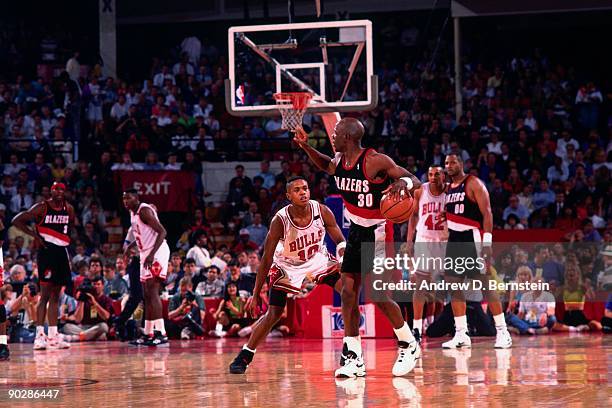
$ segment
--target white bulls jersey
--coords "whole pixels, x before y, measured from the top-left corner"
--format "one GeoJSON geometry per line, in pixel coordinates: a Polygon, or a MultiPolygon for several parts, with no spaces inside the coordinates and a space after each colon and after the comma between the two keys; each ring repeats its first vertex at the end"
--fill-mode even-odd
{"type": "Polygon", "coordinates": [[[155,218],[158,219],[156,210],[150,205],[145,203],[141,203],[136,213],[131,213],[131,229],[137,244],[141,256],[149,251],[154,246],[158,233],[153,228],[142,221],[140,217],[140,211],[145,207],[150,209],[153,213],[155,218]]]}
{"type": "Polygon", "coordinates": [[[284,229],[283,236],[277,246],[273,259],[273,263],[269,274],[271,286],[290,293],[298,293],[305,278],[309,276],[317,283],[329,275],[339,273],[339,264],[333,255],[328,253],[324,241],[326,230],[321,211],[321,206],[317,201],[309,200],[312,216],[310,223],[304,228],[296,226],[289,215],[287,206],[278,211],[276,215],[282,221],[284,229]]]}
{"type": "Polygon", "coordinates": [[[274,256],[274,262],[279,261],[285,264],[297,266],[304,264],[318,252],[327,252],[324,240],[326,229],[321,214],[321,208],[319,203],[311,199],[309,203],[312,213],[312,217],[308,226],[302,228],[295,225],[291,219],[288,211],[289,205],[283,208],[277,212],[276,216],[280,218],[283,223],[284,229],[283,237],[280,241],[274,256]]]}
{"type": "Polygon", "coordinates": [[[422,190],[418,205],[418,222],[416,228],[416,242],[439,242],[448,240],[448,234],[447,223],[441,220],[441,214],[445,209],[445,198],[446,194],[443,192],[438,195],[432,195],[430,188],[430,182],[422,184],[422,190]]]}

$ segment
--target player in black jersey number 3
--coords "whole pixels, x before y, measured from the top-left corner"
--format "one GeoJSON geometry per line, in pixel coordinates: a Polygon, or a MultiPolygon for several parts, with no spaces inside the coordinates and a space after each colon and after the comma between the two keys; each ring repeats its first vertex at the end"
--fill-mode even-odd
{"type": "Polygon", "coordinates": [[[55,182],[51,188],[51,199],[37,203],[28,210],[17,214],[12,221],[15,227],[34,238],[35,245],[38,250],[38,271],[41,293],[41,297],[37,307],[36,326],[36,334],[34,346],[34,350],[69,348],[69,344],[63,340],[57,329],[59,295],[62,287],[71,283],[71,268],[67,248],[70,243],[70,233],[75,220],[74,208],[66,201],[64,196],[66,188],[64,184],[55,182]],[[48,337],[44,332],[45,319],[48,318],[48,337]],[[33,229],[28,224],[33,221],[36,225],[33,229]]]}
{"type": "MultiPolygon", "coordinates": [[[[380,212],[380,201],[383,194],[387,193],[397,199],[400,194],[408,194],[420,185],[418,179],[387,156],[361,146],[361,140],[364,134],[363,124],[353,118],[344,118],[336,124],[332,142],[337,153],[333,159],[308,146],[307,135],[300,128],[296,133],[295,141],[306,153],[318,168],[333,176],[347,210],[347,214],[351,221],[346,248],[341,269],[343,286],[341,295],[342,301],[342,316],[344,321],[345,333],[341,366],[335,373],[336,377],[357,377],[365,375],[365,364],[363,360],[359,330],[360,313],[358,305],[361,288],[361,259],[373,260],[375,256],[386,256],[377,249],[384,248],[385,219],[380,212]],[[374,245],[376,253],[369,253],[370,245],[374,245]],[[371,244],[362,248],[362,242],[371,244]]],[[[398,338],[398,356],[392,370],[393,375],[402,376],[413,370],[420,355],[420,348],[403,318],[399,307],[388,295],[383,294],[387,299],[376,304],[390,321],[398,338]]]]}

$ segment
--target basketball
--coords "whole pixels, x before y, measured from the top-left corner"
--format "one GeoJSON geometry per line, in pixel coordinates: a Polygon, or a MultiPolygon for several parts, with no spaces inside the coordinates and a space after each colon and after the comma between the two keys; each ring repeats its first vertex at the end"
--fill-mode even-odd
{"type": "Polygon", "coordinates": [[[382,215],[388,220],[395,223],[402,223],[407,222],[414,212],[416,208],[416,202],[412,196],[403,192],[402,192],[399,200],[395,201],[386,193],[381,200],[380,207],[382,215]]]}

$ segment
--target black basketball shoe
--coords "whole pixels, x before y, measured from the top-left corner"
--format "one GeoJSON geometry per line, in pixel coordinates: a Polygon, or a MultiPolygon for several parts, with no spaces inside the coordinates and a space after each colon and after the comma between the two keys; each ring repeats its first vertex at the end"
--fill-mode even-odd
{"type": "Polygon", "coordinates": [[[10,352],[8,346],[4,344],[0,344],[0,361],[5,361],[10,359],[10,352]]]}
{"type": "Polygon", "coordinates": [[[229,369],[230,373],[235,374],[243,374],[246,370],[249,365],[252,361],[254,356],[254,353],[246,349],[242,349],[230,365],[229,369]]]}

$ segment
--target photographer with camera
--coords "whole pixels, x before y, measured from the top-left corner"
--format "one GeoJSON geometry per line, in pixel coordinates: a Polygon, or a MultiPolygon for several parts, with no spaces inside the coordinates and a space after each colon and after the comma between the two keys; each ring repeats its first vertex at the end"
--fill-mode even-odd
{"type": "Polygon", "coordinates": [[[7,300],[6,305],[7,314],[9,314],[9,319],[11,323],[10,328],[10,336],[11,342],[28,343],[33,343],[36,335],[34,318],[36,317],[36,309],[40,296],[38,292],[36,284],[30,283],[23,286],[22,294],[12,301],[7,300]]]}
{"type": "Polygon", "coordinates": [[[69,322],[64,325],[63,330],[65,335],[65,340],[72,342],[100,340],[105,340],[109,329],[108,323],[113,311],[112,300],[104,294],[104,283],[101,276],[97,276],[91,281],[86,279],[76,290],[75,297],[77,300],[77,308],[72,318],[73,322],[69,322]]]}
{"type": "Polygon", "coordinates": [[[205,317],[205,305],[203,300],[200,295],[196,294],[192,291],[193,287],[191,279],[184,277],[179,281],[179,289],[175,295],[170,299],[168,316],[167,329],[169,336],[178,336],[180,332],[180,339],[187,340],[191,339],[197,336],[204,336],[204,330],[201,325],[205,317]]]}

